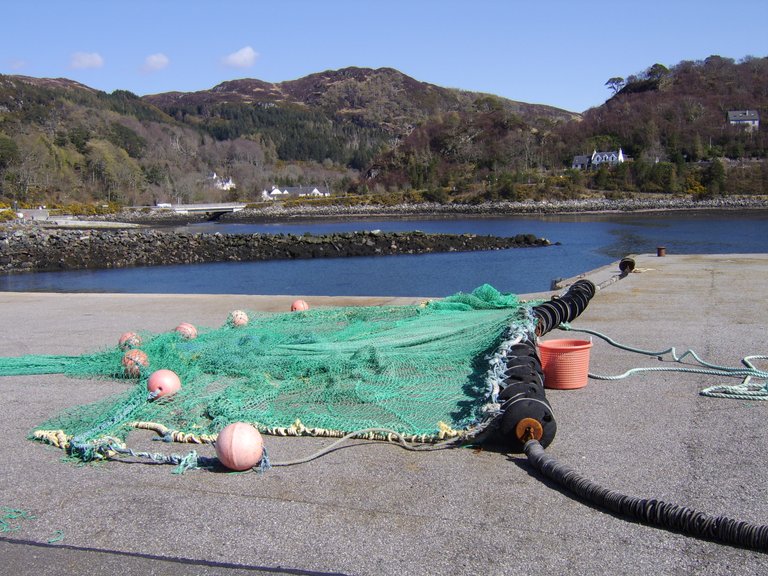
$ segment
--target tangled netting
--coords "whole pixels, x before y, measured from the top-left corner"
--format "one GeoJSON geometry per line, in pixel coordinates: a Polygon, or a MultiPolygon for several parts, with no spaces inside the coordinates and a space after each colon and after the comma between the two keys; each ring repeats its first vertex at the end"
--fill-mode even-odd
{"type": "MultiPolygon", "coordinates": [[[[390,429],[410,438],[428,442],[455,436],[482,422],[495,393],[489,382],[489,362],[512,326],[531,333],[535,322],[529,305],[486,284],[469,293],[409,306],[319,308],[307,311],[279,313],[249,313],[248,325],[236,327],[230,323],[214,329],[200,329],[198,338],[186,339],[178,333],[142,334],[141,350],[147,354],[149,365],[142,368],[135,386],[116,397],[70,410],[40,425],[33,436],[65,448],[76,441],[83,460],[92,456],[86,447],[107,438],[123,442],[132,428],[150,428],[175,441],[211,442],[222,428],[235,421],[249,422],[265,433],[339,436],[356,430],[375,427],[390,429]],[[147,394],[147,378],[157,369],[170,369],[180,376],[183,388],[173,396],[155,399],[147,394]]],[[[126,378],[121,362],[124,352],[118,346],[82,356],[31,356],[0,358],[0,375],[62,373],[70,376],[126,378]]]]}

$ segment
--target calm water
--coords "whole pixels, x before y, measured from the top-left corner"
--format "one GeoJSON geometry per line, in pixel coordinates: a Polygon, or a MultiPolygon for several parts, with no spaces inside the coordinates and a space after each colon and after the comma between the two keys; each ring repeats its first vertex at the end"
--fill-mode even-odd
{"type": "Polygon", "coordinates": [[[530,233],[562,244],[557,246],[484,252],[240,263],[226,263],[8,275],[0,276],[0,291],[246,294],[280,294],[390,296],[442,296],[469,290],[488,282],[503,291],[526,293],[548,290],[553,279],[569,277],[607,264],[632,253],[656,253],[656,246],[666,246],[668,254],[707,253],[768,253],[768,211],[666,213],[635,215],[583,215],[444,220],[398,219],[351,221],[312,221],[281,224],[197,224],[183,228],[194,232],[319,234],[361,230],[406,231],[420,230],[431,233],[471,233],[503,236],[530,233]]]}

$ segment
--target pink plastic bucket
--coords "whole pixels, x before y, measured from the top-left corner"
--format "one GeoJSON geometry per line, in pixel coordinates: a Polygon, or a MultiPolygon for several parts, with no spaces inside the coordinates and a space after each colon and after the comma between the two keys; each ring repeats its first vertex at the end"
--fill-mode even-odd
{"type": "Polygon", "coordinates": [[[576,389],[586,386],[588,379],[590,349],[592,345],[591,341],[571,339],[558,339],[538,342],[539,353],[544,373],[544,384],[546,388],[557,389],[576,389]]]}

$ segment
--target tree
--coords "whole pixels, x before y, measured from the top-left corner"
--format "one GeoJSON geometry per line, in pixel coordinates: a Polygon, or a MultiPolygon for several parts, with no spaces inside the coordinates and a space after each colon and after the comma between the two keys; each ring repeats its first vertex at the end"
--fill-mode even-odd
{"type": "Polygon", "coordinates": [[[612,77],[604,84],[612,90],[614,95],[618,93],[625,85],[625,81],[623,77],[612,77]]]}
{"type": "Polygon", "coordinates": [[[710,195],[717,195],[723,193],[726,177],[725,167],[721,161],[716,157],[705,170],[702,178],[702,182],[707,188],[710,195]]]}
{"type": "Polygon", "coordinates": [[[11,165],[17,163],[20,159],[18,147],[14,140],[0,133],[0,171],[11,165]]]}
{"type": "Polygon", "coordinates": [[[114,121],[110,126],[109,131],[105,137],[116,146],[123,148],[132,158],[141,158],[147,145],[146,140],[140,136],[132,129],[124,125],[114,121]]]}
{"type": "Polygon", "coordinates": [[[657,63],[647,69],[646,74],[645,72],[647,78],[653,80],[659,80],[668,75],[670,70],[665,66],[661,64],[657,63]]]}

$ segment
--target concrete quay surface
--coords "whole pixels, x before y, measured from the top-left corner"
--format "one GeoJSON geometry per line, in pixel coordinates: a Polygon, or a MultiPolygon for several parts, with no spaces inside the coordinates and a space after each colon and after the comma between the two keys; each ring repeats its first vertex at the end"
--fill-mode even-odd
{"type": "MultiPolygon", "coordinates": [[[[414,453],[390,444],[356,441],[307,464],[256,473],[226,474],[198,469],[174,476],[169,466],[113,462],[82,466],[62,462],[62,451],[25,439],[34,426],[70,407],[108,397],[125,388],[126,383],[49,375],[0,378],[0,519],[7,508],[28,511],[35,518],[8,520],[18,530],[0,533],[0,572],[10,575],[201,575],[224,574],[356,575],[659,574],[755,575],[768,573],[768,554],[714,543],[634,523],[583,503],[534,472],[524,455],[469,449],[414,453]]],[[[585,389],[546,391],[558,423],[558,435],[546,451],[591,480],[628,495],[658,499],[757,524],[768,524],[765,472],[768,461],[768,402],[710,398],[697,394],[704,387],[741,381],[695,373],[651,372],[616,381],[590,380],[585,389]]],[[[618,263],[583,275],[602,287],[573,327],[597,330],[624,344],[649,350],[692,349],[708,362],[735,368],[746,355],[768,354],[768,255],[635,255],[636,271],[618,280],[618,263]]],[[[286,311],[294,297],[86,294],[0,293],[0,357],[28,354],[80,354],[113,345],[124,330],[168,331],[182,321],[219,327],[233,308],[286,311]]],[[[619,374],[638,366],[674,366],[671,362],[623,351],[595,337],[589,371],[603,375],[619,374]]],[[[273,459],[286,460],[308,455],[333,442],[329,439],[264,437],[273,459]]],[[[322,298],[303,296],[312,306],[406,304],[423,298],[322,298]]],[[[150,433],[134,432],[128,442],[159,451],[150,433]]],[[[555,330],[544,338],[586,338],[583,334],[555,330]]],[[[192,447],[174,444],[167,450],[184,454],[192,447]]],[[[212,457],[213,447],[202,446],[197,451],[212,457]]]]}

